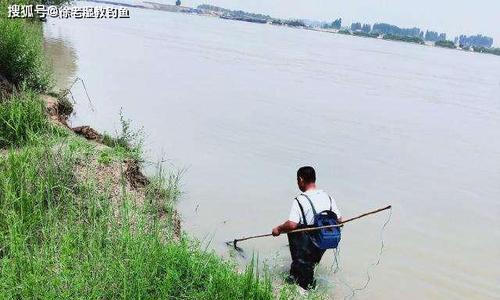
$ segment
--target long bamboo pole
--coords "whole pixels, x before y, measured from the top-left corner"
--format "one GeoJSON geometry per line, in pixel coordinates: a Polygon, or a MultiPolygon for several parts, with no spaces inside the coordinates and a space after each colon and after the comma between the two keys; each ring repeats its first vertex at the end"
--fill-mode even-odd
{"type": "MultiPolygon", "coordinates": [[[[287,232],[288,233],[308,232],[323,229],[329,228],[340,227],[349,222],[383,211],[391,208],[393,206],[389,205],[388,206],[364,213],[358,216],[350,218],[339,223],[335,225],[331,225],[309,228],[307,228],[299,229],[287,232]]],[[[244,237],[227,242],[227,244],[233,243],[233,244],[236,249],[236,243],[247,240],[265,237],[272,236],[272,232],[268,234],[254,235],[255,236],[244,237]]]]}

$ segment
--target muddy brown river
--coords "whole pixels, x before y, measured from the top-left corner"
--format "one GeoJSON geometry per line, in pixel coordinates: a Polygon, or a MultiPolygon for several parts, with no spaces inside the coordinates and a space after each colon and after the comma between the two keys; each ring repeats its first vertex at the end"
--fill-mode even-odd
{"type": "MultiPolygon", "coordinates": [[[[90,124],[100,130],[111,132],[119,130],[119,109],[136,124],[144,127],[148,161],[164,160],[169,167],[185,169],[182,182],[183,196],[178,205],[184,219],[183,228],[222,255],[229,254],[224,242],[239,236],[271,232],[272,227],[287,218],[293,197],[298,191],[295,185],[295,170],[304,164],[316,166],[319,186],[334,195],[345,218],[388,204],[393,204],[392,218],[384,233],[385,247],[379,265],[371,269],[371,281],[366,289],[355,293],[355,299],[499,299],[500,289],[500,57],[393,42],[149,10],[131,9],[131,20],[49,20],[44,27],[49,58],[54,61],[58,88],[67,87],[77,76],[84,80],[91,99],[87,99],[81,85],[74,85],[73,92],[78,102],[73,125],[90,124]]],[[[381,229],[388,215],[380,214],[349,224],[344,228],[340,254],[340,271],[335,272],[334,255],[328,252],[319,268],[320,288],[339,300],[365,284],[367,268],[378,259],[381,229]]],[[[253,251],[278,274],[286,272],[290,261],[285,237],[247,241],[240,244],[250,255],[253,251]]],[[[241,266],[249,260],[236,258],[241,266]]]]}

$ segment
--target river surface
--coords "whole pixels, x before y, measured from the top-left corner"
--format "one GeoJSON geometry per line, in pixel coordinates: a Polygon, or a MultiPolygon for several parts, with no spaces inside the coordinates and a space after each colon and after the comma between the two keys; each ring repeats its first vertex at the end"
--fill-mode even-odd
{"type": "MultiPolygon", "coordinates": [[[[293,197],[298,191],[295,184],[296,168],[312,164],[317,170],[319,186],[334,195],[345,218],[389,204],[393,205],[392,217],[384,232],[385,245],[380,264],[371,269],[371,280],[367,288],[354,294],[356,299],[500,299],[500,57],[401,43],[149,10],[131,9],[131,20],[49,20],[44,26],[49,57],[54,61],[58,88],[67,87],[77,76],[84,80],[90,99],[86,98],[81,83],[72,87],[77,103],[73,125],[89,124],[103,131],[114,132],[119,129],[119,109],[137,125],[145,127],[148,161],[165,160],[167,164],[186,169],[182,181],[183,196],[178,205],[183,217],[183,228],[222,255],[229,253],[223,242],[244,235],[266,233],[287,218],[293,197]]],[[[340,254],[340,271],[335,272],[334,256],[328,252],[319,268],[320,287],[333,297],[341,299],[365,284],[367,268],[379,258],[381,228],[389,214],[383,213],[351,223],[344,228],[340,254]]],[[[258,239],[241,243],[247,254],[253,251],[278,274],[286,272],[290,261],[286,237],[258,239]]],[[[237,258],[241,265],[248,261],[237,258]]]]}

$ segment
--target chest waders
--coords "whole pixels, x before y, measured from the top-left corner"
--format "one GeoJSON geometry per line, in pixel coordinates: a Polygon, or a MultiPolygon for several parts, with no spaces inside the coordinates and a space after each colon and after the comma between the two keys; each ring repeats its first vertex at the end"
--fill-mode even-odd
{"type": "MultiPolygon", "coordinates": [[[[288,233],[289,246],[292,259],[292,262],[290,270],[290,275],[288,279],[291,283],[295,283],[305,289],[315,288],[316,283],[314,277],[314,268],[320,261],[323,255],[326,250],[318,248],[312,241],[309,232],[300,232],[296,233],[288,233]]],[[[314,227],[314,225],[307,225],[307,221],[303,207],[297,197],[295,198],[301,211],[302,217],[297,229],[314,227]]],[[[308,196],[304,194],[300,194],[307,199],[311,207],[313,213],[316,215],[316,211],[312,202],[308,196]]],[[[332,211],[332,201],[330,197],[330,211],[332,211]]]]}

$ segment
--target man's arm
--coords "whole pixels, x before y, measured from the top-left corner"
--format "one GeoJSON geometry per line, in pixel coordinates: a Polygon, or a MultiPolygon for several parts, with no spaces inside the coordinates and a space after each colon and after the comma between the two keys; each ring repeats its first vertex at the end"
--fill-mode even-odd
{"type": "Polygon", "coordinates": [[[294,230],[298,228],[298,225],[301,219],[301,211],[299,207],[298,200],[297,200],[292,203],[290,214],[287,221],[273,228],[272,232],[273,236],[278,236],[282,233],[285,233],[294,230]]]}
{"type": "Polygon", "coordinates": [[[298,228],[298,223],[289,220],[278,226],[274,228],[273,228],[272,232],[273,236],[278,236],[282,233],[285,233],[294,230],[298,228]]]}

